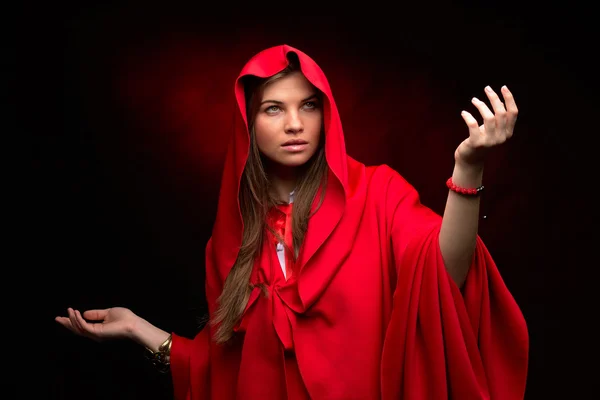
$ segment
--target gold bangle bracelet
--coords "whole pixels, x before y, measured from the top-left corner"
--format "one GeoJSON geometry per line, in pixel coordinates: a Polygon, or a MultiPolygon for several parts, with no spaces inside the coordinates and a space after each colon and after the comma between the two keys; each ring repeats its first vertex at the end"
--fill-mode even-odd
{"type": "Polygon", "coordinates": [[[166,340],[158,347],[158,351],[154,352],[149,348],[145,346],[145,355],[156,368],[162,373],[166,373],[170,367],[170,363],[169,359],[171,349],[172,341],[172,334],[169,334],[166,340]]]}
{"type": "Polygon", "coordinates": [[[172,334],[169,334],[169,335],[165,341],[158,347],[158,351],[165,353],[165,355],[170,355],[172,340],[172,334]]]}

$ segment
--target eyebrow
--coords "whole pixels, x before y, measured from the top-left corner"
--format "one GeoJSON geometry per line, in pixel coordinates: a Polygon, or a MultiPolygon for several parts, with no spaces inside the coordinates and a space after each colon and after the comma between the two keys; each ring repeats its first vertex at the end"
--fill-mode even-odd
{"type": "MultiPolygon", "coordinates": [[[[262,105],[266,103],[285,104],[281,101],[275,100],[265,100],[260,103],[262,105]]],[[[316,93],[300,101],[303,102],[310,100],[314,98],[317,98],[317,94],[316,93]]]]}

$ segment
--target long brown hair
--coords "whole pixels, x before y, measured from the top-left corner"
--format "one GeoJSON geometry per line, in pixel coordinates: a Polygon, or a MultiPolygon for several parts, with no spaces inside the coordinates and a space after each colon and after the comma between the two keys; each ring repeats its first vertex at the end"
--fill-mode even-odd
{"type": "MultiPolygon", "coordinates": [[[[270,181],[264,166],[263,159],[255,139],[254,120],[259,108],[262,93],[267,85],[286,76],[292,72],[300,70],[296,55],[291,53],[290,64],[282,71],[268,78],[247,77],[245,88],[248,122],[250,133],[250,150],[243,173],[240,187],[239,200],[244,229],[238,256],[225,281],[222,293],[217,300],[217,309],[210,324],[218,327],[213,338],[217,343],[225,343],[233,337],[233,330],[244,311],[253,287],[249,282],[254,263],[261,250],[266,229],[270,229],[265,223],[268,210],[280,202],[270,194],[270,181]]],[[[325,194],[327,164],[324,149],[324,133],[322,128],[319,146],[315,154],[301,169],[294,195],[294,206],[292,210],[293,254],[297,257],[307,229],[311,206],[321,184],[323,185],[319,206],[322,202],[325,194]]],[[[263,294],[268,295],[266,287],[262,286],[263,294]]]]}

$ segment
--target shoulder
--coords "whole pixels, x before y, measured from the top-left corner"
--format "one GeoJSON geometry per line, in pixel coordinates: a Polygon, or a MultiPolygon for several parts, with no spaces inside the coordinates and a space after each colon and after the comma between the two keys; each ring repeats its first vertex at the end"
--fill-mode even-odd
{"type": "Polygon", "coordinates": [[[375,183],[378,185],[386,183],[389,183],[397,185],[408,185],[408,182],[402,177],[400,173],[388,165],[387,164],[367,165],[347,155],[348,163],[348,167],[350,178],[357,181],[359,176],[366,178],[371,183],[375,183]]]}
{"type": "Polygon", "coordinates": [[[350,186],[352,194],[361,187],[365,190],[367,197],[375,198],[377,203],[389,203],[396,204],[404,200],[414,201],[418,199],[419,195],[413,185],[408,182],[398,171],[386,164],[367,165],[348,157],[348,165],[350,186]]]}
{"type": "Polygon", "coordinates": [[[404,194],[415,191],[414,187],[396,170],[386,164],[378,164],[380,165],[366,166],[366,174],[369,178],[371,191],[380,191],[385,194],[394,196],[395,195],[404,194]]]}

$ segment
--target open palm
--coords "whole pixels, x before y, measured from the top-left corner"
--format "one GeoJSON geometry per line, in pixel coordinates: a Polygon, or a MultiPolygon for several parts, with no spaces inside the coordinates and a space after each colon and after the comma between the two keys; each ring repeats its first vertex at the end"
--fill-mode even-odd
{"type": "Polygon", "coordinates": [[[107,339],[126,338],[130,338],[132,329],[137,317],[131,310],[121,307],[112,307],[114,308],[87,310],[82,314],[77,310],[68,307],[68,317],[59,316],[55,318],[56,321],[74,333],[98,341],[102,341],[107,339]]]}

